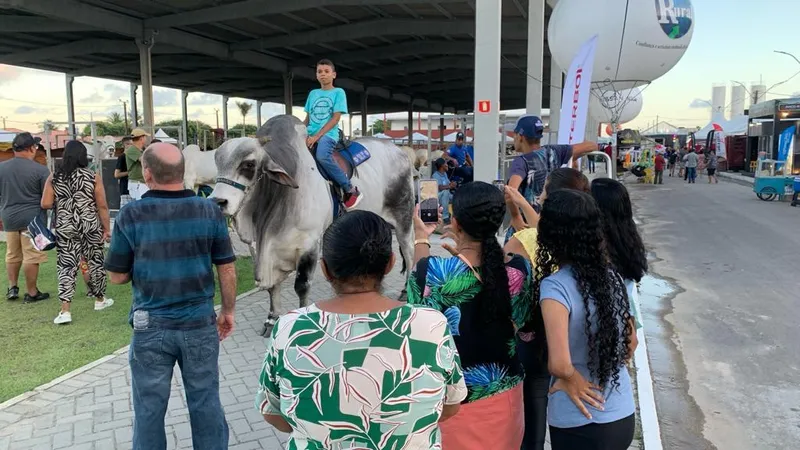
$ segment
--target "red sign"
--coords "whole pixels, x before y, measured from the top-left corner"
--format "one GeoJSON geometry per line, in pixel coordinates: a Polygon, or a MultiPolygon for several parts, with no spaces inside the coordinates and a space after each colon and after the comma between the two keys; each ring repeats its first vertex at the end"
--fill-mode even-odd
{"type": "Polygon", "coordinates": [[[478,101],[478,112],[481,113],[489,113],[491,109],[491,101],[487,100],[482,100],[478,101]]]}

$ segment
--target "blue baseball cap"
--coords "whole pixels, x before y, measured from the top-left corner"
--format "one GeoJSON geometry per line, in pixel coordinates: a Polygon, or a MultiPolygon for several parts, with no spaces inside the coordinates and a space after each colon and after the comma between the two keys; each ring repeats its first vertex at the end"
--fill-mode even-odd
{"type": "Polygon", "coordinates": [[[524,137],[537,139],[542,137],[544,128],[542,120],[536,116],[524,116],[519,118],[513,132],[524,137]]]}

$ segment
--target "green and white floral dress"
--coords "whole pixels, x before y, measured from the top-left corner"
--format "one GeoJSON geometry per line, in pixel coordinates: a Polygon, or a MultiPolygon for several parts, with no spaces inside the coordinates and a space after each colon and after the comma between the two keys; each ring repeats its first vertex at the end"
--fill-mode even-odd
{"type": "Polygon", "coordinates": [[[444,405],[460,403],[467,395],[458,354],[444,316],[438,311],[406,305],[381,313],[352,315],[325,312],[314,305],[287,313],[276,322],[263,365],[255,406],[262,414],[281,414],[294,429],[286,448],[290,450],[332,449],[416,450],[442,449],[438,422],[444,405]]]}

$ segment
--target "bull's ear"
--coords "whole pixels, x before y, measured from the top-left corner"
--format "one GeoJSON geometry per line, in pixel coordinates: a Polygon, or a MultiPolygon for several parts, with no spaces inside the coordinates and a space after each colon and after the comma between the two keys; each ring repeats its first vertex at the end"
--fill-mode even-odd
{"type": "Polygon", "coordinates": [[[296,189],[299,187],[295,181],[281,166],[276,163],[270,158],[264,170],[266,174],[272,182],[282,185],[290,187],[296,189]]]}

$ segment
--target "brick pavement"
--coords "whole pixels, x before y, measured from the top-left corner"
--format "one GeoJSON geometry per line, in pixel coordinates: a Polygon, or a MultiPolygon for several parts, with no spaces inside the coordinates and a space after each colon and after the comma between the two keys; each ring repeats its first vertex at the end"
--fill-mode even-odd
{"type": "MultiPolygon", "coordinates": [[[[131,448],[133,417],[127,347],[8,402],[0,406],[0,450],[51,449],[102,450],[131,448]]],[[[263,290],[241,297],[237,302],[236,329],[233,335],[221,343],[220,355],[220,394],[230,429],[230,450],[278,450],[283,448],[289,435],[277,431],[267,424],[252,405],[265,349],[265,340],[258,335],[268,311],[268,294],[263,290]]],[[[179,370],[176,365],[165,423],[169,450],[192,448],[189,418],[179,370]]],[[[386,295],[398,297],[404,285],[404,276],[399,274],[399,265],[384,282],[386,295]]],[[[310,299],[324,298],[331,295],[330,289],[317,269],[310,299]]],[[[297,306],[297,299],[288,280],[282,292],[280,310],[284,312],[297,306]]]]}

